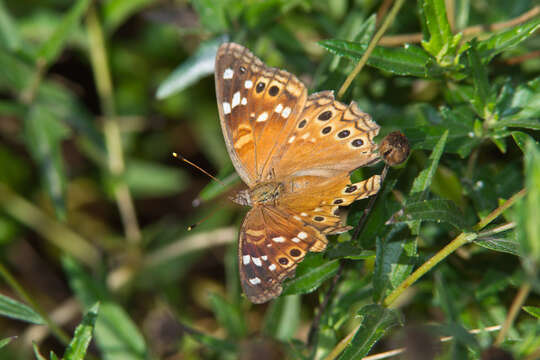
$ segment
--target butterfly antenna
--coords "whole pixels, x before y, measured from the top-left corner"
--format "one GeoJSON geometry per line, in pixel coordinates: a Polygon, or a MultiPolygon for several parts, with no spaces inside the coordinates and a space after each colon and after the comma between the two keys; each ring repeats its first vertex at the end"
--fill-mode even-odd
{"type": "Polygon", "coordinates": [[[217,210],[221,209],[223,207],[216,207],[208,214],[200,220],[197,222],[189,226],[188,226],[187,230],[190,231],[192,230],[211,217],[217,212],[217,210]]]}
{"type": "Polygon", "coordinates": [[[181,155],[173,151],[172,156],[180,160],[185,162],[190,165],[194,167],[217,182],[224,187],[226,187],[226,186],[223,182],[200,167],[194,163],[190,161],[181,155]]]}

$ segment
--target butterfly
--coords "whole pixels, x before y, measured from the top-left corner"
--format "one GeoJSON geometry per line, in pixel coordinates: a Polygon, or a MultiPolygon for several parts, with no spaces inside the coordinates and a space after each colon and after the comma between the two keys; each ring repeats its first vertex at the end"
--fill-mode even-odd
{"type": "Polygon", "coordinates": [[[215,84],[221,126],[228,152],[236,171],[248,188],[237,193],[231,200],[239,204],[251,206],[241,226],[238,249],[240,278],[243,290],[249,300],[254,303],[264,303],[281,294],[283,280],[294,275],[297,264],[301,262],[307,253],[324,251],[327,244],[327,235],[345,232],[351,228],[342,224],[337,212],[339,207],[376,194],[380,187],[380,175],[375,175],[361,182],[351,183],[349,174],[357,168],[373,164],[380,160],[373,138],[379,133],[379,126],[353,102],[348,106],[334,99],[333,91],[323,91],[309,95],[305,85],[291,73],[267,66],[242,45],[226,42],[218,48],[215,64],[215,84]]]}

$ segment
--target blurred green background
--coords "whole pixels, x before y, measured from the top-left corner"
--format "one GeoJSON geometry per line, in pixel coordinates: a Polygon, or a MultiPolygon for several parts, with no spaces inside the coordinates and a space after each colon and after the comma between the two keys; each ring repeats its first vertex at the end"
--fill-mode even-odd
{"type": "MultiPolygon", "coordinates": [[[[82,317],[99,300],[100,307],[87,359],[229,359],[332,358],[346,334],[357,334],[340,358],[351,359],[409,345],[409,359],[479,359],[494,342],[516,359],[540,359],[539,295],[540,234],[537,216],[540,209],[540,49],[540,6],[533,0],[425,0],[405,2],[361,73],[357,76],[341,101],[355,100],[381,127],[381,135],[401,129],[411,141],[412,152],[408,162],[391,170],[363,233],[355,242],[348,233],[332,238],[328,252],[308,257],[285,287],[285,295],[267,305],[251,305],[242,295],[238,279],[236,252],[237,232],[245,210],[227,200],[241,185],[229,161],[220,128],[212,74],[215,51],[222,41],[235,41],[248,47],[267,64],[293,72],[313,91],[339,89],[392,7],[393,1],[361,0],[194,0],[0,1],[0,278],[0,359],[33,359],[32,341],[44,355],[63,353],[82,317]],[[462,232],[475,234],[477,242],[460,248],[397,299],[389,311],[384,300],[409,274],[462,232]],[[516,193],[520,200],[486,229],[472,226],[516,193]],[[499,342],[495,330],[472,335],[467,330],[504,324],[514,303],[518,313],[499,342]],[[306,337],[339,268],[341,274],[309,345],[306,337]],[[178,152],[227,183],[226,189],[170,155],[178,152]],[[213,213],[190,233],[187,227],[213,213]],[[440,345],[437,338],[452,335],[454,340],[440,345]]],[[[357,224],[367,200],[348,208],[348,224],[357,224]]],[[[380,166],[354,172],[356,180],[381,170],[380,166]]],[[[93,309],[79,329],[94,328],[93,309]]],[[[74,339],[91,339],[82,330],[74,339]]],[[[67,352],[65,358],[82,358],[67,352]]]]}

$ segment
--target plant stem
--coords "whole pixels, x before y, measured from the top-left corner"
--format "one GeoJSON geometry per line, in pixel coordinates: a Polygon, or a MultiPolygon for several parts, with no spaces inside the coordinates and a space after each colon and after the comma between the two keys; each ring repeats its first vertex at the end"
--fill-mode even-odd
{"type": "Polygon", "coordinates": [[[13,218],[32,229],[38,233],[54,245],[85,264],[92,266],[96,264],[100,259],[100,255],[97,249],[88,241],[61,223],[56,221],[48,216],[31,203],[14,192],[1,182],[0,185],[0,208],[13,218]]]}
{"type": "Polygon", "coordinates": [[[95,6],[90,6],[87,18],[87,28],[89,39],[91,60],[97,89],[104,115],[104,129],[108,158],[109,169],[115,181],[114,190],[115,200],[117,204],[127,240],[131,243],[138,243],[141,238],[141,234],[132,197],[129,189],[122,177],[125,171],[121,134],[115,107],[113,87],[109,69],[104,39],[103,31],[96,11],[95,6]]]}
{"type": "Polygon", "coordinates": [[[497,337],[494,345],[498,346],[502,344],[507,333],[511,327],[515,319],[527,297],[531,289],[531,286],[529,282],[525,282],[527,283],[522,284],[516,296],[513,301],[502,328],[497,337]]]}
{"type": "Polygon", "coordinates": [[[354,79],[358,74],[361,70],[367,61],[370,55],[381,38],[389,26],[394,20],[399,10],[403,4],[405,0],[396,0],[392,8],[379,29],[374,36],[365,52],[358,63],[353,70],[347,77],[343,84],[339,90],[337,96],[338,98],[342,98],[344,94],[354,79]]]}
{"type": "Polygon", "coordinates": [[[507,209],[520,199],[526,194],[526,189],[524,188],[514,195],[500,206],[489,214],[483,219],[478,222],[473,228],[474,231],[479,231],[490,223],[507,209]]]}
{"type": "Polygon", "coordinates": [[[391,305],[403,292],[421,277],[458,248],[476,239],[477,235],[474,233],[467,233],[463,232],[457,237],[423,264],[408,277],[384,299],[383,305],[387,307],[391,305]]]}
{"type": "Polygon", "coordinates": [[[69,344],[70,338],[66,332],[53,322],[45,311],[40,307],[17,281],[12,275],[6,267],[0,262],[0,274],[6,282],[19,297],[31,307],[35,311],[41,316],[48,326],[53,334],[65,345],[69,344]]]}
{"type": "MultiPolygon", "coordinates": [[[[501,22],[488,25],[475,25],[467,28],[460,32],[464,34],[464,35],[469,37],[475,35],[485,32],[490,32],[502,30],[521,24],[536,17],[540,12],[540,6],[535,6],[530,10],[515,18],[508,21],[501,22]]],[[[378,44],[385,46],[399,46],[408,43],[419,43],[423,38],[423,33],[414,33],[412,34],[405,34],[382,37],[378,44]]]]}

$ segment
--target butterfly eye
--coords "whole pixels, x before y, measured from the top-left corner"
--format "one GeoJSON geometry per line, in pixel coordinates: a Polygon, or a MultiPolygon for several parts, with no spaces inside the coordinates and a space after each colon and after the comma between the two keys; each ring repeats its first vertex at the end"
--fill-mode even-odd
{"type": "Polygon", "coordinates": [[[257,93],[261,93],[264,89],[266,84],[263,82],[259,82],[256,87],[256,91],[257,93]]]}
{"type": "Polygon", "coordinates": [[[323,111],[318,117],[318,119],[322,121],[326,121],[330,119],[332,116],[332,112],[330,111],[323,111]]]}
{"type": "Polygon", "coordinates": [[[240,66],[239,68],[239,72],[242,74],[245,74],[247,70],[246,69],[244,66],[240,66]]]}

